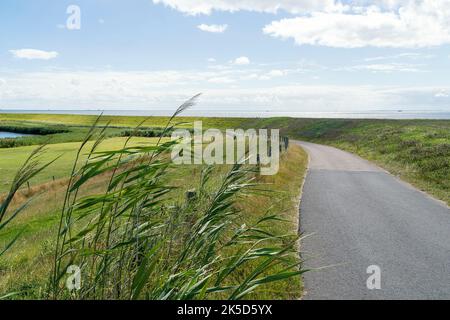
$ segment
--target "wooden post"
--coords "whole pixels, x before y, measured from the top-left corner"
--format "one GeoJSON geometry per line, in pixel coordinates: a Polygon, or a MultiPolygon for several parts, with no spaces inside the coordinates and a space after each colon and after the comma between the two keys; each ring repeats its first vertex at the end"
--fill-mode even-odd
{"type": "Polygon", "coordinates": [[[187,201],[190,201],[196,198],[197,197],[197,193],[195,189],[191,189],[186,192],[186,197],[187,201]]]}

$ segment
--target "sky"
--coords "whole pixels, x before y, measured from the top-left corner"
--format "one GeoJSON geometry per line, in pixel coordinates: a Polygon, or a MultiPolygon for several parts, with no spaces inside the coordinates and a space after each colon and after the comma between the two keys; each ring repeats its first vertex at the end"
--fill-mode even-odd
{"type": "Polygon", "coordinates": [[[328,112],[387,110],[417,110],[450,111],[450,0],[134,0],[1,0],[0,5],[0,109],[109,110],[174,109],[182,101],[198,93],[203,93],[198,108],[206,110],[328,112]]]}

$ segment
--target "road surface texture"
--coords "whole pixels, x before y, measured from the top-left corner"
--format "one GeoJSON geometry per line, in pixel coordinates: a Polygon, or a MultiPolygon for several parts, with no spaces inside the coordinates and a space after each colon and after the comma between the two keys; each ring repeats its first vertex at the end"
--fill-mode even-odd
{"type": "MultiPolygon", "coordinates": [[[[446,205],[417,190],[376,166],[354,155],[335,148],[304,142],[297,142],[307,151],[310,157],[309,169],[304,186],[300,212],[301,232],[308,237],[302,241],[302,257],[307,268],[325,268],[306,273],[304,278],[306,291],[304,299],[450,299],[450,210],[446,205]],[[381,289],[368,290],[367,279],[375,273],[367,274],[367,268],[372,265],[379,266],[381,273],[381,289]]],[[[372,276],[370,283],[376,286],[376,282],[372,276]]]]}

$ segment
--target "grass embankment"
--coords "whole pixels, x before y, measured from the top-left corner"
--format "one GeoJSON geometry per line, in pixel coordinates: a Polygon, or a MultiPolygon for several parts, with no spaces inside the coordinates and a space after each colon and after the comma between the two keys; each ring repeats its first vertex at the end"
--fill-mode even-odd
{"type": "MultiPolygon", "coordinates": [[[[289,223],[276,223],[270,226],[269,230],[276,234],[285,234],[290,233],[295,234],[299,232],[299,207],[302,188],[308,162],[308,157],[304,150],[298,146],[292,144],[287,153],[281,155],[281,163],[280,170],[277,175],[271,176],[261,176],[259,182],[266,184],[264,188],[270,192],[268,195],[253,195],[237,205],[243,212],[246,217],[255,220],[261,217],[263,209],[273,213],[279,213],[289,223]]],[[[287,299],[289,300],[301,298],[303,288],[301,278],[294,278],[279,283],[275,282],[272,286],[266,288],[253,297],[259,299],[287,299]]],[[[292,263],[295,263],[294,258],[292,263]]]]}
{"type": "Polygon", "coordinates": [[[363,120],[325,119],[305,119],[277,118],[260,120],[256,125],[277,128],[281,128],[284,133],[294,138],[332,145],[357,154],[380,165],[393,174],[398,176],[414,185],[420,189],[450,204],[450,120],[363,120]]]}
{"type": "MultiPolygon", "coordinates": [[[[38,196],[32,203],[11,225],[7,230],[0,235],[0,243],[4,244],[25,227],[25,231],[12,250],[0,259],[0,292],[23,292],[17,297],[22,298],[42,298],[48,279],[48,272],[51,267],[51,259],[58,216],[63,200],[66,183],[61,181],[45,186],[46,192],[38,196]]],[[[306,156],[300,148],[292,146],[287,153],[283,154],[280,171],[275,177],[261,177],[259,182],[263,183],[262,188],[267,191],[272,191],[271,195],[252,194],[246,197],[244,201],[238,201],[237,206],[242,212],[240,223],[250,225],[269,212],[280,214],[289,222],[271,223],[265,230],[276,234],[297,233],[298,198],[306,164],[306,156]]],[[[49,159],[65,151],[64,156],[55,163],[36,182],[49,180],[53,175],[57,174],[62,177],[67,176],[78,144],[67,143],[48,146],[48,151],[44,158],[49,159]]],[[[200,177],[201,168],[197,166],[182,166],[173,168],[167,179],[177,186],[181,187],[177,193],[171,197],[172,204],[184,201],[184,191],[195,186],[200,177]]],[[[301,293],[301,285],[299,277],[264,286],[250,297],[257,298],[290,299],[299,297],[301,293]]],[[[32,147],[17,148],[0,150],[3,152],[0,162],[16,168],[31,150],[32,147]],[[9,163],[3,162],[8,157],[2,157],[9,154],[9,163]]],[[[94,194],[102,191],[108,179],[108,175],[103,175],[88,183],[83,190],[81,195],[94,194]]],[[[106,140],[102,145],[102,150],[109,150],[121,147],[124,139],[115,138],[106,140]]],[[[212,184],[218,183],[226,169],[224,165],[215,172],[212,184]]],[[[133,138],[135,144],[150,140],[144,138],[133,138]]],[[[289,262],[294,263],[298,262],[298,257],[291,257],[289,262]]],[[[247,270],[252,270],[250,264],[247,270]]],[[[241,270],[243,276],[246,270],[241,270]]],[[[234,250],[244,249],[239,247],[234,250]]],[[[9,174],[11,178],[12,170],[9,174]]]]}

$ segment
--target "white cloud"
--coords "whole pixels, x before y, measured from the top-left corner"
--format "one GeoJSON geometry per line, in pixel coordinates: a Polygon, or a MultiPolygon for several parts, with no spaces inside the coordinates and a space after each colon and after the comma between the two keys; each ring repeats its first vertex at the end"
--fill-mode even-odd
{"type": "Polygon", "coordinates": [[[409,52],[405,53],[402,53],[394,55],[379,56],[366,58],[363,60],[368,62],[375,61],[386,60],[407,59],[414,60],[427,59],[431,59],[435,57],[434,55],[430,54],[424,54],[418,53],[409,52]]]}
{"type": "Polygon", "coordinates": [[[277,70],[272,70],[258,77],[259,80],[270,80],[274,78],[281,77],[285,75],[285,71],[279,70],[275,69],[277,70]]]}
{"type": "Polygon", "coordinates": [[[70,82],[71,85],[75,86],[79,86],[81,84],[80,81],[81,80],[75,79],[71,79],[70,82]]]}
{"type": "Polygon", "coordinates": [[[280,77],[284,75],[285,74],[284,71],[280,70],[272,70],[267,74],[271,77],[280,77]]]}
{"type": "Polygon", "coordinates": [[[315,45],[344,48],[377,47],[404,48],[414,48],[438,46],[450,43],[450,0],[298,0],[152,0],[156,4],[162,4],[171,8],[190,15],[205,14],[210,14],[214,11],[225,11],[229,12],[246,11],[273,13],[284,11],[298,16],[271,22],[263,28],[264,33],[282,39],[294,39],[297,44],[304,45],[315,45]]]}
{"type": "Polygon", "coordinates": [[[357,65],[348,67],[338,68],[337,71],[369,71],[375,73],[381,73],[404,72],[423,72],[420,65],[407,64],[395,63],[388,63],[384,64],[380,63],[381,64],[373,64],[357,65]]]}
{"type": "Polygon", "coordinates": [[[441,90],[438,92],[434,95],[436,98],[446,98],[450,97],[449,91],[443,90],[441,90]]]}
{"type": "Polygon", "coordinates": [[[0,78],[0,86],[6,85],[6,81],[4,79],[0,78]]]}
{"type": "Polygon", "coordinates": [[[336,5],[334,0],[280,0],[276,1],[272,0],[153,0],[153,3],[158,4],[163,4],[169,7],[190,15],[205,14],[210,14],[214,11],[224,11],[228,12],[245,11],[249,11],[271,13],[276,13],[281,10],[296,14],[321,10],[335,10],[341,6],[336,5]]]}
{"type": "Polygon", "coordinates": [[[249,58],[245,56],[240,56],[242,57],[236,58],[233,62],[233,64],[238,65],[248,65],[250,64],[250,60],[249,58]]]}
{"type": "Polygon", "coordinates": [[[14,57],[23,59],[34,60],[34,59],[41,60],[49,60],[55,58],[59,55],[58,52],[54,51],[46,51],[34,49],[19,49],[17,50],[9,50],[9,51],[14,57]]]}
{"type": "Polygon", "coordinates": [[[203,24],[199,25],[198,24],[197,28],[203,31],[213,33],[222,33],[226,31],[228,27],[229,26],[225,24],[223,25],[218,25],[214,24],[210,25],[203,24]]]}
{"type": "Polygon", "coordinates": [[[229,77],[214,77],[209,79],[208,78],[208,82],[212,83],[221,84],[227,84],[235,82],[235,80],[229,77]]]}
{"type": "MultiPolygon", "coordinates": [[[[198,92],[204,92],[200,106],[207,108],[222,108],[226,110],[241,108],[245,112],[258,107],[273,110],[308,111],[345,111],[360,110],[403,109],[448,108],[449,99],[445,95],[450,92],[450,86],[428,87],[402,87],[347,85],[316,85],[288,84],[276,86],[265,81],[244,81],[245,77],[256,80],[268,73],[274,75],[281,73],[255,69],[249,70],[233,69],[231,70],[205,71],[200,70],[180,71],[117,72],[113,71],[66,71],[11,73],[0,74],[1,78],[7,82],[7,86],[0,86],[0,99],[4,108],[54,108],[125,109],[139,109],[143,106],[168,109],[173,108],[182,101],[198,92]],[[230,87],[233,82],[236,86],[230,87]]],[[[281,72],[288,73],[288,69],[281,72]]]]}
{"type": "Polygon", "coordinates": [[[275,21],[264,27],[263,32],[274,37],[286,39],[293,38],[298,45],[315,45],[346,48],[373,47],[413,48],[437,46],[450,43],[450,0],[411,0],[397,1],[384,1],[385,7],[391,9],[385,9],[374,1],[364,1],[366,6],[353,6],[339,12],[332,12],[318,11],[307,15],[275,21]]]}

